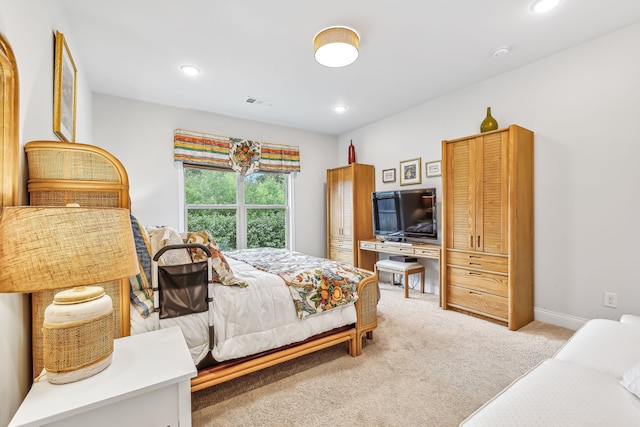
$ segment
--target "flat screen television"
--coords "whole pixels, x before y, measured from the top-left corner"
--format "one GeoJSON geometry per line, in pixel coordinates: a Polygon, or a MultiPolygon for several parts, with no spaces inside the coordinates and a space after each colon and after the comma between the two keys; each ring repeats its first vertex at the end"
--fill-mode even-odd
{"type": "Polygon", "coordinates": [[[372,193],[372,206],[374,235],[380,240],[395,242],[423,242],[437,239],[436,188],[427,188],[425,189],[399,190],[372,193]]]}

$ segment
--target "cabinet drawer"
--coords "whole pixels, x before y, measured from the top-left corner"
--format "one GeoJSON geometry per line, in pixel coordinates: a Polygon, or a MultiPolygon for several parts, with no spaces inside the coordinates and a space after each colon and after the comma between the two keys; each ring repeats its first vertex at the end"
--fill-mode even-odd
{"type": "Polygon", "coordinates": [[[338,249],[343,249],[351,251],[353,248],[352,241],[349,239],[343,239],[331,238],[330,240],[330,244],[331,248],[338,249]]]}
{"type": "Polygon", "coordinates": [[[467,288],[471,290],[476,290],[506,297],[508,296],[508,276],[501,275],[459,268],[451,267],[447,269],[447,283],[450,285],[458,286],[467,288]]]}
{"type": "Polygon", "coordinates": [[[360,244],[360,248],[364,249],[368,249],[375,250],[376,248],[376,243],[374,242],[362,242],[361,240],[360,244]]]}
{"type": "Polygon", "coordinates": [[[485,314],[506,321],[508,317],[508,299],[506,298],[478,291],[468,289],[456,286],[448,286],[447,293],[447,302],[451,305],[481,314],[485,314]]]}
{"type": "Polygon", "coordinates": [[[488,270],[500,273],[508,273],[508,257],[502,257],[489,255],[464,252],[453,252],[449,251],[447,254],[447,264],[452,265],[484,270],[488,270]]]}
{"type": "Polygon", "coordinates": [[[409,246],[405,247],[401,246],[384,244],[376,244],[376,249],[380,251],[389,253],[408,254],[414,254],[414,250],[413,247],[409,246]]]}
{"type": "Polygon", "coordinates": [[[439,258],[439,249],[433,248],[423,248],[415,247],[414,250],[414,254],[419,255],[426,257],[439,258]]]}
{"type": "Polygon", "coordinates": [[[328,258],[331,259],[342,262],[355,265],[353,252],[352,251],[340,250],[336,250],[332,248],[331,250],[328,258]]]}

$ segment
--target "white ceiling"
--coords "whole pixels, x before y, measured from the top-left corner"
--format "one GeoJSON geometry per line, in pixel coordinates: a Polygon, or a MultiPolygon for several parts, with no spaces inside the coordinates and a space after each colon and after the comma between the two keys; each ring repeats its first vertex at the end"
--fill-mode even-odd
{"type": "Polygon", "coordinates": [[[529,9],[532,0],[326,0],[315,2],[300,0],[55,0],[63,5],[73,37],[68,46],[93,91],[166,105],[212,112],[334,135],[341,134],[590,40],[640,21],[640,0],[563,0],[557,8],[544,14],[533,14],[529,9]],[[335,24],[355,28],[361,36],[360,55],[355,64],[339,69],[322,67],[313,59],[313,37],[320,30],[335,24]],[[178,68],[185,63],[194,64],[202,70],[199,77],[185,77],[178,68]],[[510,46],[511,53],[495,59],[491,53],[499,46],[510,46]],[[271,102],[272,106],[248,104],[248,96],[271,102]],[[347,113],[337,114],[332,108],[339,103],[348,105],[347,113]]]}

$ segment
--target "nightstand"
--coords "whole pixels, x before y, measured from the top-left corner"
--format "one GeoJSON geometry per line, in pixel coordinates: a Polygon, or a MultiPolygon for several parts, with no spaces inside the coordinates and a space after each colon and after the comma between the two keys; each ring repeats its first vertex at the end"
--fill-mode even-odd
{"type": "Polygon", "coordinates": [[[190,380],[198,374],[179,326],[116,339],[111,364],[104,371],[81,381],[60,385],[50,384],[46,379],[34,384],[8,427],[29,426],[102,427],[121,426],[191,426],[191,403],[190,380]]]}

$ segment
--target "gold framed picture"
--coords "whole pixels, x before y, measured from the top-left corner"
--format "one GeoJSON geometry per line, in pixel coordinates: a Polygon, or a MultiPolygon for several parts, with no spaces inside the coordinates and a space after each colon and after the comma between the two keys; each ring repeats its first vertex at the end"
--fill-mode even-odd
{"type": "Polygon", "coordinates": [[[394,168],[392,169],[386,169],[382,171],[382,182],[384,183],[395,182],[396,180],[396,169],[394,168]]]}
{"type": "Polygon", "coordinates": [[[400,162],[400,185],[421,184],[421,158],[416,158],[414,159],[406,160],[400,162]]]}
{"type": "Polygon", "coordinates": [[[436,177],[441,176],[441,161],[431,161],[433,162],[428,162],[425,164],[426,170],[426,174],[427,178],[432,177],[436,177]]]}
{"type": "Polygon", "coordinates": [[[63,142],[75,142],[76,118],[76,78],[77,70],[71,54],[63,34],[56,31],[55,42],[54,87],[54,106],[53,131],[63,142]]]}

